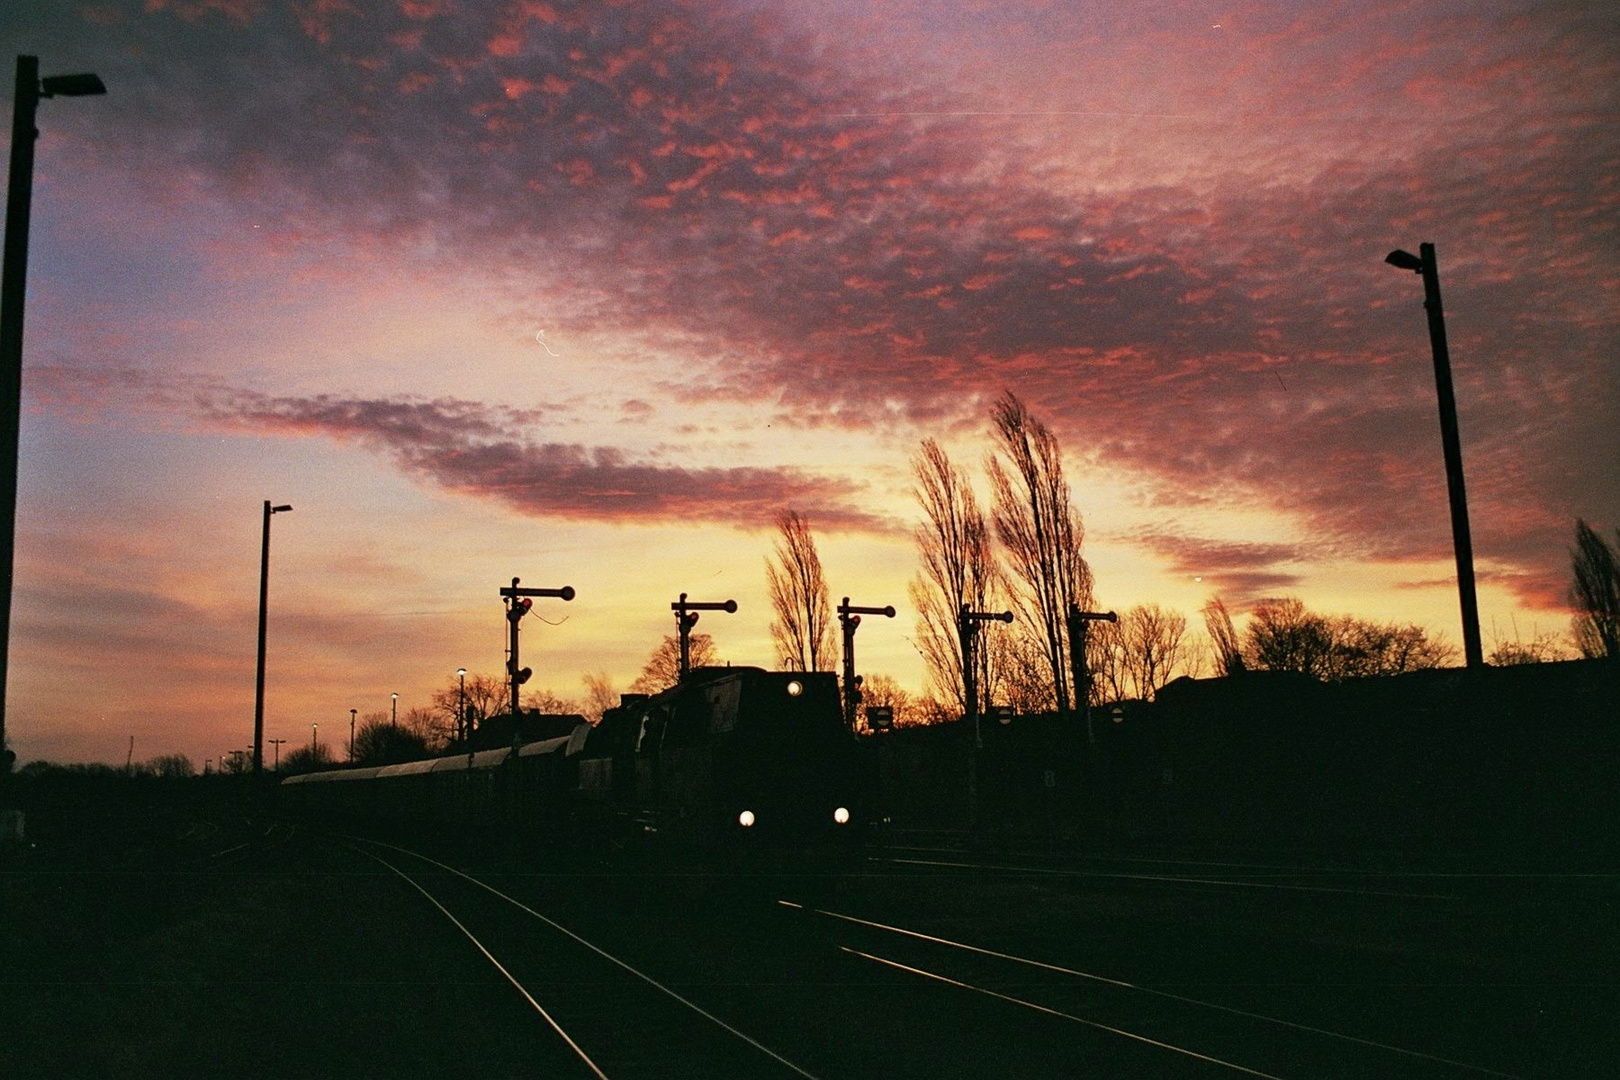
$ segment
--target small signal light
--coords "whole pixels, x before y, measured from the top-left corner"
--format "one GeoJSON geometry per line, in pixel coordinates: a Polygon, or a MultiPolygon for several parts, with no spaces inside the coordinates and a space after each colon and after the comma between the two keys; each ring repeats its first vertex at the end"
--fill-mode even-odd
{"type": "Polygon", "coordinates": [[[850,811],[846,808],[841,806],[835,809],[832,816],[835,823],[839,825],[846,825],[850,820],[850,811]]]}
{"type": "Polygon", "coordinates": [[[786,685],[786,692],[791,697],[796,697],[801,695],[804,689],[804,685],[797,679],[789,681],[786,685]]]}
{"type": "Polygon", "coordinates": [[[756,819],[754,813],[750,810],[745,809],[739,813],[737,820],[739,825],[744,828],[751,828],[755,823],[756,819]]]}

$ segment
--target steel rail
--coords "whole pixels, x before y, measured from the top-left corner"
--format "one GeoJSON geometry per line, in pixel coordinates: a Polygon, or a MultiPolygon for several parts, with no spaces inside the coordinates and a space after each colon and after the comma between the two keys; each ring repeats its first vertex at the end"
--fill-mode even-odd
{"type": "Polygon", "coordinates": [[[784,906],[810,911],[814,914],[918,940],[1137,992],[1329,1038],[1341,1040],[1470,1072],[1512,1080],[1524,1080],[1518,1076],[1427,1053],[1227,1006],[1079,970],[951,940],[846,914],[819,909],[805,909],[800,905],[786,901],[777,901],[784,906]]]}
{"type": "Polygon", "coordinates": [[[889,858],[872,858],[868,861],[897,865],[909,865],[955,869],[1004,871],[1023,874],[1092,879],[1140,881],[1162,884],[1180,884],[1232,888],[1265,889],[1389,898],[1455,901],[1462,898],[1449,894],[1431,894],[1272,882],[1233,880],[1172,875],[1099,871],[960,862],[955,861],[889,858]]]}
{"type": "Polygon", "coordinates": [[[384,866],[413,887],[468,938],[479,951],[522,996],[599,1080],[611,1080],[559,1023],[473,933],[430,892],[413,878],[383,858],[351,844],[352,849],[384,866]]]}
{"type": "Polygon", "coordinates": [[[1285,1080],[1280,1077],[1133,1032],[1091,1020],[940,974],[841,945],[841,951],[903,971],[1059,1018],[1067,1020],[1248,1075],[1269,1080],[1285,1080]]]}
{"type": "Polygon", "coordinates": [[[447,864],[402,847],[364,838],[351,838],[408,855],[457,876],[505,901],[651,986],[743,1042],[764,1054],[806,1080],[820,1080],[810,1073],[647,974],[608,952],[561,924],[483,881],[447,864]]]}
{"type": "MultiPolygon", "coordinates": [[[[1190,859],[1178,859],[1079,852],[1070,857],[1092,862],[1117,863],[1140,863],[1169,866],[1212,867],[1243,871],[1275,871],[1249,875],[1256,877],[1298,877],[1311,876],[1357,878],[1471,880],[1620,880],[1620,871],[1467,871],[1379,869],[1351,867],[1305,866],[1271,863],[1252,863],[1190,859]]],[[[964,855],[965,849],[904,845],[887,845],[876,849],[889,852],[913,852],[940,855],[964,855]]],[[[1057,867],[1013,867],[1031,872],[1062,872],[1085,873],[1090,871],[1057,867]]],[[[899,861],[894,857],[868,856],[868,862],[899,861]]]]}

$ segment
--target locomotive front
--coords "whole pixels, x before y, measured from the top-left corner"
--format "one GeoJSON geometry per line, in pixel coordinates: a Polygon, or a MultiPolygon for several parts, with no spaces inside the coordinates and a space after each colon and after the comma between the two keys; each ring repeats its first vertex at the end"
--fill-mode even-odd
{"type": "Polygon", "coordinates": [[[714,812],[719,816],[721,829],[734,842],[771,846],[846,846],[858,843],[862,830],[863,795],[856,739],[844,724],[836,677],[830,673],[768,672],[756,669],[737,680],[734,720],[726,731],[723,722],[714,725],[714,812]]]}
{"type": "Polygon", "coordinates": [[[675,687],[649,698],[631,699],[605,715],[587,747],[580,771],[582,805],[640,835],[656,836],[671,844],[715,848],[855,845],[861,835],[863,798],[857,742],[843,722],[836,677],[830,673],[771,672],[750,668],[697,668],[675,687]]]}

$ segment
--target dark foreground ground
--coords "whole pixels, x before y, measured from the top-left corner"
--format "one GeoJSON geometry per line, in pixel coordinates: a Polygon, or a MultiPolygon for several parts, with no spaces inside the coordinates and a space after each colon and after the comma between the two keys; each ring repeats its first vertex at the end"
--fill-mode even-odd
{"type": "MultiPolygon", "coordinates": [[[[604,867],[592,858],[513,863],[501,849],[468,845],[461,853],[512,892],[736,1020],[821,1078],[881,1076],[1225,1076],[1238,1064],[1272,1076],[1615,1076],[1620,1069],[1619,874],[1588,866],[1571,875],[1476,864],[1304,869],[1235,853],[1026,853],[958,847],[945,838],[896,837],[835,879],[783,876],[720,884],[701,874],[604,867]],[[1082,983],[810,913],[820,908],[1159,990],[1157,997],[1097,980],[1082,983]],[[1202,1050],[1230,1065],[1195,1060],[1108,1033],[1099,1024],[1202,1050]],[[1001,993],[999,999],[871,961],[876,955],[1001,993]],[[1033,1000],[1092,1026],[1007,1003],[1033,1000]],[[1237,1013],[1285,1019],[1293,1028],[1258,1025],[1237,1013]],[[1306,1028],[1353,1036],[1326,1040],[1306,1028]]],[[[28,817],[33,847],[0,856],[0,1077],[572,1075],[550,1066],[553,1038],[509,984],[419,895],[342,844],[304,828],[195,808],[163,810],[109,802],[42,807],[28,817]]],[[[604,995],[597,1038],[636,1028],[638,1016],[611,1017],[616,994],[604,995]]]]}

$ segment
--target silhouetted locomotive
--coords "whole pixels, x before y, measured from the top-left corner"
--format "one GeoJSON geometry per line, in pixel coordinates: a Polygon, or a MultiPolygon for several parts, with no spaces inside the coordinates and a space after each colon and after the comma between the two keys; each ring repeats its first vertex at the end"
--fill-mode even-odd
{"type": "Polygon", "coordinates": [[[857,844],[863,825],[864,788],[857,741],[843,720],[836,678],[832,673],[771,672],[752,667],[696,668],[677,686],[652,696],[627,695],[594,726],[581,724],[568,735],[514,746],[389,766],[313,772],[287,778],[281,785],[283,807],[295,814],[322,818],[511,828],[586,842],[607,837],[648,836],[682,846],[842,847],[857,844]]]}

